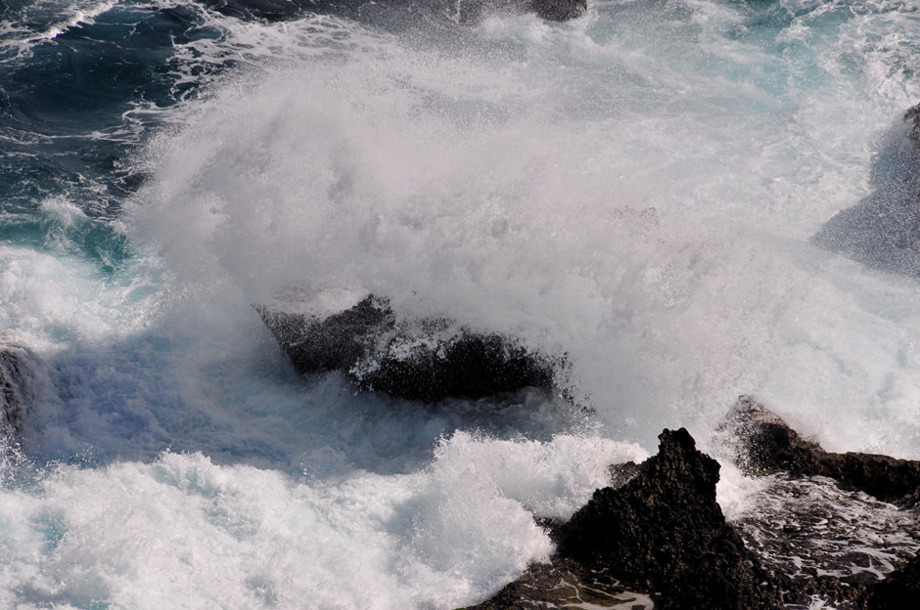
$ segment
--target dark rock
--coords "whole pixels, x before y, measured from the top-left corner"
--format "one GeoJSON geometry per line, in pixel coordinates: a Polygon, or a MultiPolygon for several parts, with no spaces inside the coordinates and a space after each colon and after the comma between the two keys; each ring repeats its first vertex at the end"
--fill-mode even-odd
{"type": "Polygon", "coordinates": [[[892,129],[874,162],[870,177],[872,193],[854,206],[838,213],[827,222],[813,238],[815,243],[825,248],[842,253],[862,263],[887,271],[920,276],[920,105],[907,111],[903,121],[892,129]]]}
{"type": "Polygon", "coordinates": [[[370,296],[351,308],[326,317],[276,312],[263,307],[255,308],[300,373],[312,373],[338,370],[344,373],[363,389],[382,392],[395,397],[431,402],[453,397],[476,399],[531,388],[549,390],[553,388],[557,370],[564,368],[564,358],[552,359],[528,350],[513,339],[497,334],[478,333],[443,320],[423,320],[412,323],[398,323],[386,300],[370,296]]]}
{"type": "Polygon", "coordinates": [[[262,319],[300,372],[307,373],[341,370],[347,371],[374,348],[374,343],[377,338],[395,328],[395,317],[386,300],[369,296],[352,307],[327,317],[313,316],[276,311],[260,306],[255,307],[262,319]]]}
{"type": "Polygon", "coordinates": [[[920,554],[918,554],[905,565],[887,576],[884,580],[877,584],[871,592],[866,606],[867,610],[900,610],[915,607],[920,596],[920,554]]]}
{"type": "Polygon", "coordinates": [[[41,383],[38,381],[40,362],[37,356],[28,348],[18,343],[5,341],[0,333],[0,462],[4,458],[6,453],[18,444],[23,420],[31,406],[35,401],[41,383]]]}
{"type": "Polygon", "coordinates": [[[605,570],[612,576],[640,589],[656,592],[659,608],[718,609],[781,608],[782,602],[778,587],[760,566],[756,557],[748,551],[738,533],[726,522],[716,499],[716,486],[719,476],[719,464],[696,449],[694,440],[685,429],[665,431],[661,434],[659,453],[642,464],[642,472],[619,489],[605,488],[596,491],[592,499],[558,530],[558,551],[561,557],[570,558],[592,569],[605,570]]]}
{"type": "Polygon", "coordinates": [[[632,480],[642,472],[642,466],[633,462],[624,462],[626,463],[615,464],[608,466],[609,486],[614,489],[621,487],[632,480]]]}
{"type": "Polygon", "coordinates": [[[735,458],[742,469],[754,474],[784,471],[796,476],[826,476],[834,479],[843,487],[862,491],[884,501],[896,503],[903,506],[912,503],[915,492],[920,488],[920,462],[898,459],[882,455],[849,452],[843,454],[827,452],[816,443],[803,439],[780,418],[750,397],[741,396],[720,430],[734,437],[735,458]]]}
{"type": "Polygon", "coordinates": [[[782,579],[787,605],[793,603],[795,608],[816,607],[815,601],[838,610],[865,609],[866,593],[893,568],[908,561],[920,548],[920,524],[915,511],[901,510],[861,492],[841,489],[834,480],[826,477],[793,477],[786,473],[777,473],[749,499],[749,507],[731,523],[742,536],[748,549],[757,554],[764,568],[782,579]]]}

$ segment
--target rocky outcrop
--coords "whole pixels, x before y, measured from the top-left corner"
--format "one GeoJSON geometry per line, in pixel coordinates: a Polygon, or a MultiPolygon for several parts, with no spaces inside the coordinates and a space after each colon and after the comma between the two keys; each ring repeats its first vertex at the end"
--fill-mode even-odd
{"type": "Polygon", "coordinates": [[[477,399],[521,390],[525,388],[553,389],[556,375],[565,368],[564,357],[551,358],[529,350],[512,338],[498,334],[476,332],[443,319],[430,319],[399,323],[386,300],[369,296],[352,307],[327,316],[279,312],[263,307],[256,308],[268,328],[301,373],[316,373],[337,370],[345,374],[362,389],[384,393],[391,396],[430,403],[452,397],[477,399]]]}
{"type": "Polygon", "coordinates": [[[907,111],[901,123],[895,126],[889,134],[873,165],[870,177],[872,192],[853,207],[843,210],[830,219],[812,239],[815,243],[825,248],[840,252],[862,263],[887,271],[920,276],[920,105],[907,111]]]}
{"type": "Polygon", "coordinates": [[[685,429],[663,431],[658,454],[641,464],[612,469],[611,476],[617,484],[597,490],[589,502],[551,533],[557,544],[557,552],[550,564],[534,566],[491,599],[473,608],[477,610],[532,609],[551,607],[644,608],[699,610],[750,609],[766,610],[783,607],[780,587],[746,548],[739,534],[727,523],[716,500],[716,484],[719,478],[719,463],[695,449],[695,441],[685,429]]]}
{"type": "Polygon", "coordinates": [[[674,608],[718,609],[777,608],[783,606],[779,590],[746,547],[737,532],[727,523],[716,500],[716,484],[719,478],[719,464],[696,449],[694,440],[685,429],[662,432],[659,453],[645,462],[640,473],[620,489],[602,488],[559,531],[558,553],[596,569],[600,569],[640,589],[655,592],[657,606],[663,609],[674,608]]]}
{"type": "Polygon", "coordinates": [[[488,601],[474,607],[478,610],[533,609],[550,607],[655,608],[663,609],[788,608],[832,607],[841,610],[885,610],[913,607],[920,590],[920,518],[916,509],[899,508],[876,497],[901,500],[919,495],[915,490],[917,463],[873,454],[834,454],[803,438],[757,401],[742,395],[719,432],[733,459],[752,476],[768,475],[745,511],[726,521],[715,497],[720,464],[698,451],[687,430],[663,431],[658,454],[640,465],[624,464],[610,467],[611,486],[596,491],[590,501],[563,524],[544,523],[558,547],[550,564],[534,566],[488,601]]]}
{"type": "Polygon", "coordinates": [[[920,462],[898,459],[883,455],[850,452],[841,454],[828,452],[815,443],[802,438],[781,419],[752,398],[741,396],[720,431],[726,433],[733,447],[738,464],[749,473],[758,474],[783,471],[795,476],[823,476],[833,478],[844,488],[862,491],[884,501],[897,503],[903,506],[916,503],[916,492],[920,486],[920,462]]]}

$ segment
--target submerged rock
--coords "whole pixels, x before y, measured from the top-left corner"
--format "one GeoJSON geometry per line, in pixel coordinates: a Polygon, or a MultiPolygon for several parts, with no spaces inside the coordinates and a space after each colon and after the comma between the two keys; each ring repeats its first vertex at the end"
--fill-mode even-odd
{"type": "Polygon", "coordinates": [[[795,476],[821,476],[830,477],[846,488],[863,491],[881,500],[904,505],[916,504],[916,493],[920,485],[920,462],[898,459],[883,455],[850,452],[841,454],[828,452],[815,443],[802,438],[781,419],[750,397],[741,396],[726,421],[719,428],[731,438],[738,464],[751,474],[784,471],[795,476]]]}
{"type": "Polygon", "coordinates": [[[607,488],[597,490],[591,500],[560,528],[558,550],[561,556],[570,557],[594,569],[600,569],[641,589],[656,592],[656,605],[662,609],[675,608],[718,609],[781,608],[782,601],[779,590],[759,564],[756,557],[746,549],[740,536],[726,521],[716,500],[716,484],[719,478],[719,464],[696,449],[694,440],[685,429],[662,432],[659,453],[642,464],[640,474],[619,489],[607,488]]]}
{"type": "Polygon", "coordinates": [[[387,300],[369,296],[352,307],[327,316],[279,312],[263,307],[255,307],[263,320],[300,373],[315,373],[337,370],[344,373],[361,388],[405,399],[433,402],[452,397],[476,399],[530,388],[553,389],[557,372],[565,366],[564,358],[550,358],[527,349],[514,339],[494,333],[479,333],[442,319],[429,319],[398,324],[387,300]]]}
{"type": "Polygon", "coordinates": [[[853,207],[843,210],[828,220],[813,238],[815,243],[825,248],[842,253],[862,263],[887,271],[920,276],[920,105],[907,111],[901,124],[892,129],[873,165],[870,177],[872,192],[853,207]]]}

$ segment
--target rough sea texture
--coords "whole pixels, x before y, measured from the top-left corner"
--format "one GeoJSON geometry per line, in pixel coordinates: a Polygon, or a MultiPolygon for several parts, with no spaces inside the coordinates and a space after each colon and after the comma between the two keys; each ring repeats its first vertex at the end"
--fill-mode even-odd
{"type": "MultiPolygon", "coordinates": [[[[898,266],[892,274],[819,247],[812,239],[837,212],[885,194],[884,169],[892,141],[905,135],[904,111],[920,102],[920,9],[914,2],[890,0],[589,0],[586,15],[562,24],[507,12],[462,25],[452,2],[422,0],[267,20],[227,15],[192,0],[0,0],[0,344],[29,347],[29,407],[19,419],[21,444],[0,450],[0,608],[452,608],[482,602],[554,549],[537,519],[567,519],[605,483],[608,464],[648,457],[662,428],[687,427],[702,448],[718,456],[712,433],[740,393],[752,394],[829,451],[863,451],[920,459],[920,270],[898,266]],[[309,303],[368,293],[386,296],[400,316],[448,318],[478,331],[513,336],[530,350],[566,354],[573,397],[519,394],[494,405],[456,399],[432,407],[357,391],[343,375],[298,376],[251,305],[266,304],[298,312],[309,303]]],[[[717,497],[728,519],[759,519],[783,499],[724,464],[717,497]]],[[[844,497],[840,509],[873,532],[844,497]]]]}

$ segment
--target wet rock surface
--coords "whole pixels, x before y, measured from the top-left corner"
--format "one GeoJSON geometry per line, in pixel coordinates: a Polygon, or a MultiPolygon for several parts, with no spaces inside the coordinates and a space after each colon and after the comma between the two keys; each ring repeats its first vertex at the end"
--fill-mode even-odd
{"type": "Polygon", "coordinates": [[[513,338],[498,334],[476,332],[443,319],[430,319],[399,323],[386,300],[369,295],[352,307],[327,316],[279,312],[263,307],[255,309],[300,373],[317,373],[337,370],[343,372],[362,389],[381,392],[391,396],[430,403],[449,398],[477,399],[534,388],[550,391],[566,365],[563,357],[552,358],[527,349],[513,338]]]}
{"type": "Polygon", "coordinates": [[[804,610],[817,602],[841,610],[865,608],[866,597],[874,585],[911,558],[920,548],[920,521],[917,514],[880,501],[864,493],[840,489],[831,478],[819,477],[793,477],[784,472],[767,476],[768,485],[757,494],[755,506],[732,521],[750,550],[756,553],[765,568],[785,581],[787,608],[804,610]]]}
{"type": "Polygon", "coordinates": [[[874,607],[872,600],[881,595],[920,548],[920,513],[914,508],[920,482],[920,462],[873,454],[827,452],[816,443],[803,438],[776,415],[749,396],[741,396],[721,428],[726,443],[739,466],[750,474],[764,476],[768,483],[758,495],[754,508],[735,521],[746,542],[771,572],[786,579],[788,608],[830,607],[846,610],[874,607]]]}

